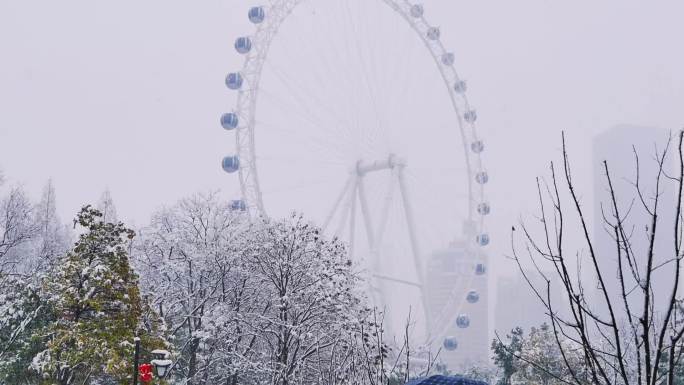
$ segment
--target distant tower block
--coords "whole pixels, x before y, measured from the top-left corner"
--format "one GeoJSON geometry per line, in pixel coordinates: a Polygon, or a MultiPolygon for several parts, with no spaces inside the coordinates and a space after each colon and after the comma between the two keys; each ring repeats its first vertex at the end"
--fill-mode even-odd
{"type": "Polygon", "coordinates": [[[487,278],[486,271],[487,257],[477,253],[465,242],[455,242],[447,249],[434,252],[428,261],[426,273],[426,290],[428,294],[428,307],[434,320],[444,316],[439,314],[445,306],[450,310],[447,316],[451,320],[447,329],[441,331],[439,336],[435,336],[435,342],[431,348],[436,349],[442,344],[441,360],[452,370],[458,370],[470,364],[486,362],[489,356],[487,278]],[[452,298],[459,298],[454,302],[452,298]],[[453,348],[456,343],[458,348],[453,348]]]}
{"type": "MultiPolygon", "coordinates": [[[[615,193],[621,205],[634,199],[639,202],[634,185],[636,177],[636,168],[633,147],[639,155],[639,186],[648,205],[652,205],[655,194],[658,167],[653,159],[655,148],[661,153],[665,148],[670,134],[669,130],[631,125],[619,125],[611,128],[596,136],[593,141],[594,216],[593,233],[595,251],[600,254],[599,265],[604,272],[603,277],[613,303],[619,303],[622,307],[622,299],[619,294],[620,285],[617,273],[617,248],[611,236],[606,234],[602,210],[610,206],[610,196],[608,190],[603,161],[607,161],[615,193]]],[[[676,185],[661,178],[659,189],[658,228],[654,248],[655,266],[665,263],[674,252],[674,215],[677,198],[676,185]]],[[[643,230],[650,225],[650,219],[640,203],[631,209],[625,223],[626,229],[635,229],[630,241],[639,268],[643,270],[647,261],[648,238],[643,230]]],[[[664,309],[669,298],[672,281],[671,268],[656,269],[652,276],[654,305],[656,309],[664,309]]],[[[663,165],[666,175],[676,175],[672,171],[677,169],[675,140],[670,146],[668,157],[663,165]]],[[[595,308],[606,309],[602,291],[597,287],[587,288],[586,292],[594,297],[592,301],[595,308]]],[[[640,309],[641,300],[639,295],[630,295],[631,307],[640,309]]],[[[629,279],[626,283],[629,288],[637,284],[625,268],[625,274],[629,279]]]]}

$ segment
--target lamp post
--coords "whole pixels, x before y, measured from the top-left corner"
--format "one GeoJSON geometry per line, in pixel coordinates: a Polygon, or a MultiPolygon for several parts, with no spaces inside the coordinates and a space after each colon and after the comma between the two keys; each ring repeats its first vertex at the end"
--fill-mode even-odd
{"type": "Polygon", "coordinates": [[[155,375],[159,378],[162,379],[168,374],[172,365],[172,361],[170,359],[170,354],[167,350],[155,349],[149,353],[154,357],[149,364],[144,364],[140,365],[140,338],[136,336],[134,339],[135,345],[133,375],[133,385],[138,385],[138,381],[139,375],[141,380],[145,383],[149,382],[152,378],[151,368],[153,367],[155,375]]]}
{"type": "Polygon", "coordinates": [[[150,363],[154,366],[155,374],[162,380],[166,375],[172,364],[172,362],[169,358],[171,353],[165,350],[158,349],[151,352],[154,358],[150,363]]]}
{"type": "Polygon", "coordinates": [[[140,342],[140,338],[136,336],[134,339],[135,344],[134,357],[133,379],[133,385],[138,385],[138,378],[139,364],[140,342]]]}

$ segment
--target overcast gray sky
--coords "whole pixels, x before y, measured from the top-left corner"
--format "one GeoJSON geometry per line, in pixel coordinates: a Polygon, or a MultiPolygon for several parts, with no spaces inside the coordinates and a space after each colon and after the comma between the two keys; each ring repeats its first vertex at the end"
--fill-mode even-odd
{"type": "MultiPolygon", "coordinates": [[[[68,221],[83,203],[96,201],[105,187],[110,189],[121,218],[143,225],[154,209],[193,192],[220,187],[230,197],[238,193],[237,179],[224,174],[219,167],[220,158],[234,149],[233,140],[217,125],[219,115],[233,106],[234,96],[223,85],[225,73],[240,68],[242,60],[232,49],[234,38],[252,30],[244,15],[253,2],[244,0],[59,1],[1,0],[0,7],[0,165],[10,182],[23,184],[36,199],[48,177],[56,186],[60,216],[68,221]]],[[[591,136],[620,122],[675,129],[684,125],[684,52],[682,48],[684,3],[677,1],[565,1],[531,0],[503,1],[425,0],[426,18],[442,28],[442,41],[456,52],[458,72],[468,80],[470,102],[478,109],[478,130],[488,145],[484,160],[492,179],[487,190],[493,209],[488,226],[493,237],[490,258],[498,259],[507,250],[510,225],[535,206],[534,177],[546,171],[548,161],[558,157],[561,130],[567,131],[578,179],[588,198],[591,193],[589,148],[591,136]]]]}

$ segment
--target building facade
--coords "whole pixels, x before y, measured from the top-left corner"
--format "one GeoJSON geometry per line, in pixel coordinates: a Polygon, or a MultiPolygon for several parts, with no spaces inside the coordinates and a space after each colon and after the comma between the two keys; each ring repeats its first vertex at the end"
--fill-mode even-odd
{"type": "Polygon", "coordinates": [[[464,242],[454,242],[448,248],[433,252],[428,261],[426,273],[427,308],[433,321],[437,324],[447,325],[442,330],[434,331],[434,342],[432,348],[434,352],[441,348],[439,359],[448,369],[455,371],[476,363],[486,362],[489,358],[488,323],[487,257],[475,254],[464,242]]]}
{"type": "MultiPolygon", "coordinates": [[[[663,129],[626,125],[620,125],[607,130],[594,138],[592,152],[593,156],[594,204],[592,240],[604,283],[612,303],[620,314],[625,314],[620,279],[617,248],[611,223],[615,223],[609,189],[603,162],[607,163],[621,216],[625,216],[623,226],[629,238],[633,256],[639,271],[639,279],[644,279],[648,253],[651,218],[644,204],[652,207],[657,193],[659,201],[658,216],[654,246],[655,256],[654,267],[674,257],[673,237],[674,231],[674,213],[676,205],[676,183],[667,177],[673,175],[675,157],[677,153],[677,143],[674,137],[663,166],[666,175],[661,175],[660,185],[656,188],[658,169],[656,158],[665,150],[670,133],[663,129]],[[637,154],[639,162],[638,184],[642,197],[637,192],[637,154]]],[[[653,288],[656,310],[663,307],[669,296],[673,279],[671,267],[654,271],[653,288]]],[[[625,289],[632,312],[641,313],[643,295],[636,279],[624,259],[622,272],[625,279],[625,289]]],[[[592,305],[598,313],[607,308],[595,271],[591,268],[585,282],[594,282],[592,305]]],[[[585,263],[587,271],[590,265],[585,263]]]]}

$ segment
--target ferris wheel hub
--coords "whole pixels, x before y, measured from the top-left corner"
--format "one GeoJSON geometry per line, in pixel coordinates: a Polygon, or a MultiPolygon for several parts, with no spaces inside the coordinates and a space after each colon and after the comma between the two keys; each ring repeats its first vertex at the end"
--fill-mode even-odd
{"type": "Polygon", "coordinates": [[[378,160],[370,161],[359,159],[356,163],[355,167],[353,168],[352,172],[357,174],[359,176],[363,176],[369,172],[385,170],[405,167],[407,163],[405,159],[394,154],[390,154],[387,158],[378,160]]]}
{"type": "MultiPolygon", "coordinates": [[[[440,213],[432,213],[427,199],[411,199],[410,188],[417,173],[406,171],[406,157],[413,153],[410,146],[400,157],[382,150],[377,156],[348,158],[348,152],[334,159],[335,167],[343,160],[342,170],[336,168],[325,175],[346,177],[346,182],[321,226],[324,232],[333,219],[339,219],[336,236],[348,231],[349,255],[354,255],[357,209],[362,217],[368,245],[361,246],[364,253],[370,253],[369,286],[377,306],[390,302],[388,298],[399,298],[397,285],[408,286],[420,293],[420,299],[414,299],[424,310],[425,340],[428,345],[441,338],[446,351],[457,350],[461,330],[477,320],[460,311],[462,307],[477,303],[480,298],[479,291],[450,290],[446,302],[435,307],[435,312],[429,312],[427,297],[430,286],[430,274],[424,274],[422,261],[426,256],[419,247],[418,223],[414,219],[414,203],[418,217],[454,215],[440,206],[440,213]],[[391,242],[388,228],[394,218],[399,218],[398,228],[406,233],[397,238],[408,241],[411,251],[404,257],[414,259],[413,274],[386,268],[398,264],[382,246],[391,242]],[[390,179],[381,173],[373,174],[373,178],[363,178],[374,171],[389,171],[390,179]],[[374,211],[373,203],[378,203],[378,209],[374,211]]],[[[249,217],[266,216],[258,173],[255,145],[256,109],[258,93],[265,91],[261,86],[262,71],[266,63],[270,45],[280,26],[302,0],[270,0],[268,6],[252,6],[247,15],[250,22],[256,25],[256,32],[239,36],[234,42],[234,49],[246,59],[242,70],[229,73],[225,80],[226,86],[237,93],[237,107],[221,116],[221,126],[235,135],[237,152],[222,159],[222,170],[240,176],[241,198],[230,202],[231,211],[246,211],[249,217]]],[[[485,146],[475,131],[476,112],[466,99],[467,84],[456,72],[454,65],[459,56],[444,49],[439,28],[428,23],[424,18],[425,8],[413,0],[381,0],[401,16],[417,34],[431,55],[446,86],[457,119],[456,132],[460,133],[465,157],[466,183],[462,184],[465,189],[467,213],[458,210],[457,215],[464,215],[463,235],[454,241],[454,245],[480,256],[480,248],[490,244],[489,236],[483,229],[483,219],[492,210],[482,192],[490,177],[482,166],[480,158],[485,146]]],[[[337,119],[336,110],[328,110],[325,105],[316,105],[316,109],[305,108],[305,120],[319,126],[318,119],[337,119]]],[[[365,133],[357,138],[336,132],[344,139],[361,140],[378,147],[349,147],[350,151],[383,149],[382,139],[365,133]]],[[[412,171],[420,171],[442,163],[442,158],[432,158],[421,153],[412,158],[412,171]]],[[[307,107],[299,99],[293,104],[287,103],[294,94],[279,100],[281,108],[291,113],[290,118],[298,114],[293,108],[307,107]]],[[[352,32],[349,41],[340,42],[343,48],[349,48],[348,43],[358,48],[356,19],[350,14],[352,32]]],[[[471,276],[483,276],[487,271],[484,259],[479,260],[473,267],[471,276]]],[[[352,109],[366,104],[361,94],[353,97],[352,109]]],[[[391,111],[374,106],[377,95],[373,96],[374,87],[368,87],[376,113],[391,111]]],[[[332,159],[315,157],[306,164],[322,165],[332,159]]],[[[353,62],[344,62],[345,70],[366,69],[364,62],[358,69],[353,62]]],[[[289,79],[276,71],[272,71],[289,90],[289,79]]],[[[367,14],[367,0],[357,0],[363,15],[367,14]]],[[[402,148],[403,140],[386,142],[396,148],[402,148]]],[[[391,330],[395,326],[388,315],[384,324],[391,330]]],[[[296,126],[291,119],[280,118],[277,127],[283,122],[296,126]]],[[[384,124],[394,132],[393,120],[384,124]]],[[[430,190],[419,183],[414,183],[419,189],[430,190]]],[[[366,82],[378,77],[365,75],[366,82]]],[[[369,43],[366,48],[373,50],[378,47],[369,43]]],[[[359,58],[365,55],[366,51],[359,50],[359,58]]],[[[284,161],[279,163],[291,167],[291,163],[284,161]]],[[[335,18],[327,21],[337,21],[337,15],[330,13],[335,18]]],[[[357,128],[366,124],[356,121],[357,128]]],[[[414,362],[424,359],[416,356],[414,362]]],[[[447,178],[430,178],[439,181],[447,178]]],[[[345,146],[335,146],[344,151],[345,146]]],[[[335,58],[343,51],[336,51],[335,58]]]]}

